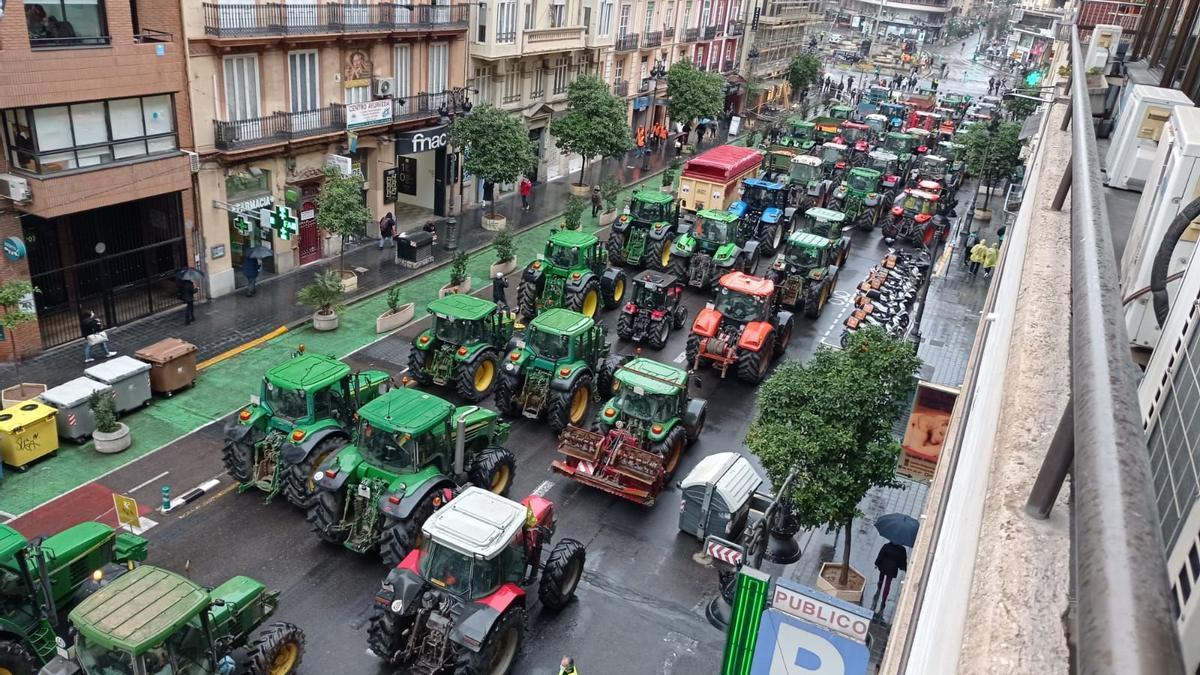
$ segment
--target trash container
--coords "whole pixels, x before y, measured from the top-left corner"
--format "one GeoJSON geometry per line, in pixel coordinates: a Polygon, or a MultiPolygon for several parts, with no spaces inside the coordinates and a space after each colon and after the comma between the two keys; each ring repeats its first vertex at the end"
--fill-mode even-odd
{"type": "Polygon", "coordinates": [[[747,459],[735,452],[724,452],[706,456],[681,482],[682,498],[679,520],[679,530],[695,535],[701,542],[711,535],[735,540],[745,525],[750,508],[751,497],[764,481],[747,459]]]}
{"type": "Polygon", "coordinates": [[[119,356],[92,367],[85,369],[84,373],[92,379],[111,386],[115,392],[116,409],[119,414],[136,409],[146,404],[152,397],[149,372],[151,368],[150,364],[128,356],[119,356]]]}
{"type": "Polygon", "coordinates": [[[416,230],[402,233],[396,237],[396,251],[397,261],[403,266],[411,268],[417,268],[433,262],[433,236],[429,233],[422,230],[416,230]]]}
{"type": "Polygon", "coordinates": [[[92,434],[95,428],[95,420],[88,406],[88,397],[96,391],[106,395],[112,395],[112,386],[86,377],[80,377],[46,391],[39,399],[57,409],[56,421],[59,437],[76,442],[82,442],[92,434]]]}
{"type": "Polygon", "coordinates": [[[167,338],[139,350],[134,354],[137,358],[151,364],[150,375],[150,387],[153,392],[170,396],[176,391],[194,384],[197,375],[196,362],[197,346],[177,338],[167,338]]]}
{"type": "Polygon", "coordinates": [[[54,421],[56,409],[32,399],[0,410],[0,459],[6,464],[20,470],[24,470],[27,464],[43,456],[57,452],[59,445],[59,437],[54,421]]]}

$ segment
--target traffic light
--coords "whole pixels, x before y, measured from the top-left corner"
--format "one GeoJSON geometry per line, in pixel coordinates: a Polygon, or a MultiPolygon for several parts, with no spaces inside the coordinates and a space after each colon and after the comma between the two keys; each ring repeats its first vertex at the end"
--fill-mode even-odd
{"type": "Polygon", "coordinates": [[[1028,87],[1037,87],[1042,78],[1042,74],[1040,70],[1035,70],[1028,72],[1025,78],[1025,82],[1028,87]]]}

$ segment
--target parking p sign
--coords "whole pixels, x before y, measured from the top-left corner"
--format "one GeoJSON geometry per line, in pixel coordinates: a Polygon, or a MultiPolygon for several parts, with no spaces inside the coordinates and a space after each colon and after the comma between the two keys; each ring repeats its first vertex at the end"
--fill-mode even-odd
{"type": "Polygon", "coordinates": [[[867,646],[810,623],[803,621],[770,607],[762,615],[751,671],[752,675],[866,675],[869,664],[869,650],[867,646]]]}

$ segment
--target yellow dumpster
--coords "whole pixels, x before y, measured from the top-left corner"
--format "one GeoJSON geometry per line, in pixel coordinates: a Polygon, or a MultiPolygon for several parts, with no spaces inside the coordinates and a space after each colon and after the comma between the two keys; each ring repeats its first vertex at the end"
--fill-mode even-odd
{"type": "Polygon", "coordinates": [[[56,452],[59,447],[59,440],[55,422],[56,408],[32,400],[20,403],[0,411],[0,459],[6,464],[23,471],[29,463],[43,456],[56,452]]]}

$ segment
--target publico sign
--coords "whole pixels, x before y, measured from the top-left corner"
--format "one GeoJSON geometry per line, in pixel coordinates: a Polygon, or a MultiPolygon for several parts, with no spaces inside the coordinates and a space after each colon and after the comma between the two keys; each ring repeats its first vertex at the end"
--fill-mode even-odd
{"type": "Polygon", "coordinates": [[[833,604],[838,600],[831,598],[827,600],[818,599],[809,594],[788,588],[777,582],[770,603],[771,607],[803,620],[826,628],[860,642],[866,642],[871,619],[833,604]]]}

